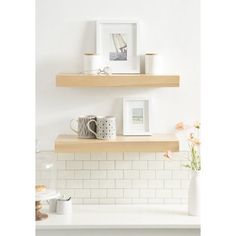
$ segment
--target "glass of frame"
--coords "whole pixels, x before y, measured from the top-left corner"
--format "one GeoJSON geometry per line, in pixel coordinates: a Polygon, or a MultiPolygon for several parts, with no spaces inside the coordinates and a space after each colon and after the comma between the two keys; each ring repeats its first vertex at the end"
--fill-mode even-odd
{"type": "Polygon", "coordinates": [[[123,98],[123,135],[151,135],[151,128],[150,113],[151,115],[150,106],[150,99],[148,98],[123,98]]]}

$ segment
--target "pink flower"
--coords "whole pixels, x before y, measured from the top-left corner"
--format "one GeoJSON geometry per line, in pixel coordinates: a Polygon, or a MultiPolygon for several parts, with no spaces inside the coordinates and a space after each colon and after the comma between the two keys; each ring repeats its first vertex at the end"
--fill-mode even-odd
{"type": "Polygon", "coordinates": [[[200,145],[200,140],[199,139],[194,137],[193,133],[191,133],[188,139],[188,142],[189,140],[192,144],[196,145],[200,145]]]}
{"type": "Polygon", "coordinates": [[[163,154],[164,157],[170,159],[172,158],[172,152],[169,150],[163,154]]]}
{"type": "Polygon", "coordinates": [[[182,122],[180,122],[176,124],[176,130],[183,130],[184,128],[184,123],[182,122]]]}

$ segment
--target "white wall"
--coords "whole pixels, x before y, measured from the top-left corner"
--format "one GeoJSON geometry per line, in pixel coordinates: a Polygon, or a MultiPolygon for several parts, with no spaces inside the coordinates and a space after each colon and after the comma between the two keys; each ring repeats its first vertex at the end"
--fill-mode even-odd
{"type": "Polygon", "coordinates": [[[61,133],[71,133],[68,125],[70,120],[84,114],[115,115],[117,119],[118,131],[121,132],[122,126],[122,110],[121,97],[126,96],[151,96],[153,100],[153,117],[154,123],[153,133],[160,133],[171,132],[178,121],[192,122],[200,118],[200,96],[199,92],[200,86],[200,60],[199,4],[198,0],[112,0],[37,0],[37,61],[36,83],[37,101],[36,108],[37,138],[41,139],[41,149],[53,149],[55,137],[61,133]],[[125,19],[127,18],[138,18],[142,20],[141,37],[142,42],[141,47],[142,54],[155,51],[160,53],[164,62],[163,69],[166,74],[179,74],[181,78],[181,88],[162,88],[158,89],[138,88],[88,88],[84,89],[74,88],[55,88],[55,75],[60,72],[79,72],[82,68],[82,53],[95,51],[95,26],[94,21],[98,19],[125,19]]]}

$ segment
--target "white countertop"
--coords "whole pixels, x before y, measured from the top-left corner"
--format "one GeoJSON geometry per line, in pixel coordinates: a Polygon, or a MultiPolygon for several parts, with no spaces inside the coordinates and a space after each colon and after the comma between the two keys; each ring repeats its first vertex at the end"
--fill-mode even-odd
{"type": "Polygon", "coordinates": [[[180,205],[131,205],[127,206],[121,205],[73,205],[73,214],[69,215],[58,215],[55,213],[50,213],[48,219],[36,222],[36,230],[47,229],[200,229],[200,222],[199,217],[192,216],[188,216],[186,206],[180,205]]]}

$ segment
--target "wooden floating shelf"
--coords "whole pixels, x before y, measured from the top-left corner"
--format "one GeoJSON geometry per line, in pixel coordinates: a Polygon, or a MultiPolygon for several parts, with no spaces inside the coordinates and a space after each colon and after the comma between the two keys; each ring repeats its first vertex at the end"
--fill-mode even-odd
{"type": "Polygon", "coordinates": [[[55,142],[55,151],[61,153],[87,152],[164,152],[168,150],[175,152],[179,151],[179,142],[174,134],[158,134],[160,135],[146,136],[117,136],[116,139],[110,140],[86,139],[80,139],[74,135],[59,135],[55,142]]]}
{"type": "Polygon", "coordinates": [[[93,75],[71,74],[58,74],[56,77],[56,86],[61,87],[179,87],[179,76],[175,75],[158,75],[136,74],[126,74],[104,75],[93,75]]]}

